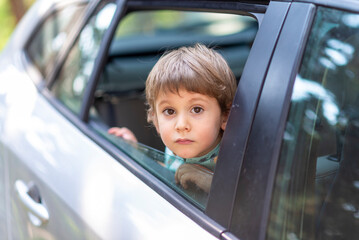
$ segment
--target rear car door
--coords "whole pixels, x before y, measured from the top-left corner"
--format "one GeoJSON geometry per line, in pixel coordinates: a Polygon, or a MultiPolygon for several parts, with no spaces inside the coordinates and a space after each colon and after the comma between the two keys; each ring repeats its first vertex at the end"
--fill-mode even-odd
{"type": "MultiPolygon", "coordinates": [[[[142,171],[140,167],[135,165],[130,171],[121,164],[98,143],[92,140],[92,136],[75,112],[81,108],[81,96],[76,99],[66,98],[58,94],[56,99],[46,88],[39,94],[45,85],[49,86],[53,84],[49,79],[59,71],[59,78],[70,78],[74,75],[65,75],[67,68],[56,68],[50,69],[38,67],[42,64],[48,67],[48,62],[36,57],[36,47],[43,47],[42,43],[35,46],[30,44],[24,61],[28,64],[25,69],[35,68],[35,74],[20,72],[13,67],[13,71],[4,73],[4,79],[15,78],[3,90],[3,96],[7,99],[1,109],[4,110],[1,144],[8,174],[4,174],[9,202],[7,210],[9,238],[20,239],[40,238],[47,239],[151,239],[155,238],[164,239],[170,236],[181,239],[185,238],[208,239],[214,238],[213,233],[203,229],[199,224],[185,215],[148,185],[161,184],[153,177],[146,183],[132,172],[142,171]],[[21,90],[11,91],[17,86],[21,86],[21,90]],[[66,106],[59,104],[59,100],[65,101],[66,106]],[[38,78],[45,77],[46,82],[38,78]],[[31,80],[37,83],[37,89],[31,80]]],[[[123,2],[103,1],[94,1],[89,6],[89,12],[84,13],[85,20],[78,23],[70,22],[82,30],[78,35],[73,35],[74,44],[65,42],[61,43],[70,48],[69,53],[61,50],[55,62],[65,59],[72,63],[69,67],[74,71],[69,73],[75,74],[84,69],[85,77],[91,75],[91,62],[97,57],[102,40],[114,16],[118,19],[123,11],[123,2]],[[77,52],[82,52],[80,63],[73,57],[77,52]],[[72,68],[77,63],[85,68],[76,69],[72,68]]],[[[75,91],[81,88],[81,80],[76,79],[75,91]]],[[[133,161],[122,153],[121,158],[128,162],[133,161]]],[[[15,66],[21,68],[20,62],[15,62],[15,66]]],[[[213,221],[210,226],[217,226],[213,221]]]]}
{"type": "MultiPolygon", "coordinates": [[[[140,168],[136,166],[130,171],[116,160],[96,142],[91,139],[91,134],[75,113],[81,108],[82,97],[80,93],[82,80],[91,74],[94,60],[99,53],[101,42],[114,17],[118,19],[122,15],[123,1],[94,1],[89,6],[89,12],[84,14],[85,20],[79,23],[79,33],[74,35],[75,44],[63,44],[69,47],[69,52],[60,52],[57,61],[65,60],[64,68],[39,69],[41,74],[48,80],[54,75],[60,79],[70,79],[78,73],[83,73],[82,79],[76,78],[73,95],[78,98],[66,98],[66,92],[56,92],[56,98],[45,88],[40,95],[28,75],[15,72],[13,76],[15,80],[9,85],[8,90],[16,86],[22,86],[21,90],[9,93],[5,96],[13,101],[7,101],[2,138],[8,169],[8,185],[9,201],[9,238],[80,239],[164,239],[170,236],[181,238],[212,239],[214,236],[180,211],[133,173],[140,168]],[[175,223],[167,219],[173,219],[175,223]]],[[[36,52],[28,51],[36,69],[43,63],[34,61],[36,52]]],[[[41,89],[45,85],[41,80],[37,87],[41,89]]],[[[129,162],[133,161],[123,154],[122,158],[129,162]]],[[[48,86],[54,85],[51,81],[45,81],[48,86]]],[[[152,179],[151,185],[157,183],[152,179]]]]}
{"type": "Polygon", "coordinates": [[[357,72],[358,47],[356,42],[358,31],[358,4],[346,2],[339,6],[336,1],[306,1],[301,3],[293,2],[290,7],[267,73],[248,143],[239,179],[237,195],[230,229],[240,238],[247,239],[342,239],[357,238],[358,221],[357,216],[357,161],[358,155],[357,114],[358,110],[357,99],[358,93],[357,72]]]}

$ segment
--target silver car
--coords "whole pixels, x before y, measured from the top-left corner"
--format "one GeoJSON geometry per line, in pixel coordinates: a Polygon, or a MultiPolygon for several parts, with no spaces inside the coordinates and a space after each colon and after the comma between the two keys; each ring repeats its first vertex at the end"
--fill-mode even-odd
{"type": "Polygon", "coordinates": [[[230,1],[110,0],[38,0],[17,27],[0,58],[0,239],[355,239],[359,237],[359,0],[277,0],[230,1]],[[167,158],[164,146],[153,127],[147,123],[144,90],[147,75],[164,51],[201,43],[213,48],[227,60],[238,81],[238,87],[222,142],[210,192],[206,193],[195,186],[184,189],[174,181],[174,171],[164,165],[167,158]],[[111,126],[125,126],[134,132],[140,142],[136,144],[106,133],[111,126]]]}

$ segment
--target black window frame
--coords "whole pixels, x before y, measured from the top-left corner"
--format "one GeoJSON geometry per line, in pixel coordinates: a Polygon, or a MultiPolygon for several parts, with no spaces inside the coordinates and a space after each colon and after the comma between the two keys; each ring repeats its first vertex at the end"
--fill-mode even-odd
{"type": "Polygon", "coordinates": [[[299,68],[304,50],[311,28],[315,14],[316,8],[314,4],[308,3],[290,3],[290,8],[278,40],[278,43],[266,75],[262,92],[258,105],[256,115],[253,122],[252,130],[250,134],[238,183],[237,193],[235,207],[232,218],[230,229],[234,229],[237,236],[244,239],[265,239],[266,235],[274,183],[278,162],[281,143],[285,128],[285,124],[289,109],[291,96],[294,80],[299,68]],[[241,214],[236,215],[235,211],[241,214]],[[236,229],[239,224],[241,227],[236,229]]]}
{"type": "Polygon", "coordinates": [[[231,222],[238,182],[241,173],[240,169],[243,169],[243,162],[245,159],[245,152],[252,127],[254,118],[256,114],[258,102],[261,95],[264,82],[273,54],[273,52],[277,44],[278,38],[290,4],[283,2],[270,2],[262,23],[258,32],[245,66],[241,79],[239,83],[228,121],[226,130],[223,137],[221,149],[215,172],[222,172],[226,174],[214,174],[210,196],[207,207],[207,211],[208,215],[217,220],[223,225],[230,229],[231,222]],[[225,211],[220,211],[216,210],[218,207],[217,202],[221,202],[225,211]],[[225,186],[222,182],[226,182],[225,186]]]}

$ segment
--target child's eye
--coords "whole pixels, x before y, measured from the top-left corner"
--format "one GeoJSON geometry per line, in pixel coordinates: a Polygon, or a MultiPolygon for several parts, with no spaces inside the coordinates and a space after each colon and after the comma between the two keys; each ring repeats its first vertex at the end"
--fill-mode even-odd
{"type": "Polygon", "coordinates": [[[164,114],[169,116],[174,114],[176,112],[172,109],[165,109],[163,112],[164,114]]]}
{"type": "Polygon", "coordinates": [[[197,114],[202,112],[203,110],[203,108],[201,107],[193,107],[191,111],[192,112],[197,114]]]}

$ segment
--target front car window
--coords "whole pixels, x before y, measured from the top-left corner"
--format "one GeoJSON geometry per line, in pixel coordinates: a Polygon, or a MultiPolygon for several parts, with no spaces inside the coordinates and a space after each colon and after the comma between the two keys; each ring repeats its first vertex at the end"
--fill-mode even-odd
{"type": "Polygon", "coordinates": [[[291,105],[281,148],[279,167],[276,179],[268,232],[268,238],[273,239],[357,239],[359,234],[359,82],[359,15],[325,8],[319,8],[304,55],[303,61],[295,82],[291,101],[291,105]]]}
{"type": "Polygon", "coordinates": [[[36,66],[43,76],[47,76],[50,72],[55,63],[56,58],[60,50],[64,44],[75,24],[78,20],[82,14],[87,4],[72,4],[64,7],[58,10],[53,13],[47,18],[33,37],[28,45],[27,50],[28,55],[36,66]]]}
{"type": "Polygon", "coordinates": [[[111,21],[116,9],[116,5],[113,3],[108,3],[106,4],[100,5],[98,10],[91,18],[87,25],[82,30],[75,44],[71,50],[66,60],[54,85],[52,90],[57,98],[68,108],[75,113],[79,113],[81,107],[83,94],[94,67],[95,60],[97,56],[102,39],[111,21]]]}
{"type": "Polygon", "coordinates": [[[119,25],[108,54],[108,59],[95,93],[94,103],[90,112],[91,125],[96,131],[132,158],[150,172],[195,205],[201,209],[205,209],[208,194],[196,187],[185,189],[175,182],[174,174],[177,168],[184,161],[165,153],[165,148],[154,127],[147,123],[144,91],[146,78],[148,74],[161,55],[166,51],[184,46],[193,46],[196,42],[215,48],[228,62],[238,81],[245,63],[258,28],[257,22],[253,17],[228,14],[197,12],[171,11],[163,10],[160,11],[141,11],[133,12],[124,17],[119,25]],[[126,127],[133,131],[140,143],[132,144],[122,139],[107,134],[108,127],[126,127]]]}

